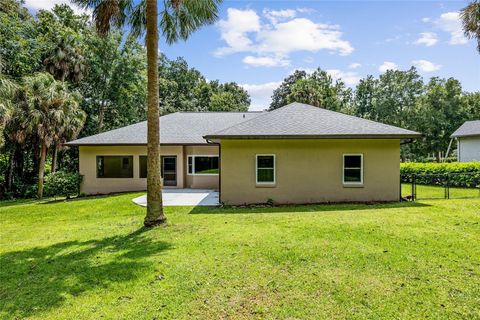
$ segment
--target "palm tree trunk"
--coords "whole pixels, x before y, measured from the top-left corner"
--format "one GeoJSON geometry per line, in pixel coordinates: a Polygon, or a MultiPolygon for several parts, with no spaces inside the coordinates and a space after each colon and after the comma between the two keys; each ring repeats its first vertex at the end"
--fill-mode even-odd
{"type": "Polygon", "coordinates": [[[9,158],[8,169],[6,172],[6,187],[7,191],[12,191],[13,183],[15,160],[14,162],[15,153],[16,149],[15,151],[16,145],[15,148],[11,150],[10,156],[9,158]]]}
{"type": "Polygon", "coordinates": [[[163,212],[161,188],[160,163],[160,137],[159,106],[158,64],[158,41],[157,0],[147,0],[146,13],[146,18],[147,22],[146,31],[147,62],[148,74],[147,117],[147,209],[147,213],[144,222],[145,227],[150,227],[161,224],[166,223],[166,218],[163,212]]]}
{"type": "Polygon", "coordinates": [[[45,141],[41,141],[40,159],[39,163],[38,180],[38,191],[37,195],[40,200],[43,196],[43,184],[44,180],[45,162],[47,150],[47,147],[45,141]]]}
{"type": "Polygon", "coordinates": [[[51,171],[52,173],[56,172],[57,168],[58,150],[57,144],[55,143],[53,144],[52,153],[52,158],[51,171]]]}

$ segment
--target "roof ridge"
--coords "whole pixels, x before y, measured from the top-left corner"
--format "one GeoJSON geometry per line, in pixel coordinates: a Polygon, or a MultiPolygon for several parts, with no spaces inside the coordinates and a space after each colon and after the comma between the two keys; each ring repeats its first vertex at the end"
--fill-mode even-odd
{"type": "MultiPolygon", "coordinates": [[[[266,111],[243,111],[245,112],[239,111],[177,111],[177,112],[174,113],[197,113],[200,114],[216,113],[235,114],[254,113],[262,113],[266,111]]],[[[171,113],[171,114],[175,114],[173,113],[171,113]]]]}
{"type": "Polygon", "coordinates": [[[256,119],[270,114],[274,111],[280,109],[279,107],[278,109],[277,109],[270,111],[264,111],[262,112],[263,114],[251,119],[246,120],[223,129],[219,131],[217,131],[209,135],[214,135],[231,128],[233,128],[236,126],[240,126],[238,125],[244,124],[256,119]]]}

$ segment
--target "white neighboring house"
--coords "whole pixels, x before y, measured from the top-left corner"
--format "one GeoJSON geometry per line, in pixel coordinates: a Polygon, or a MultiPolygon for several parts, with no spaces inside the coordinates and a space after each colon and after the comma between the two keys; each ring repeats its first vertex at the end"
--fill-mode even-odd
{"type": "Polygon", "coordinates": [[[480,161],[480,120],[476,120],[474,121],[467,121],[454,132],[451,136],[451,138],[456,138],[458,143],[457,152],[457,158],[459,162],[463,162],[480,161]]]}

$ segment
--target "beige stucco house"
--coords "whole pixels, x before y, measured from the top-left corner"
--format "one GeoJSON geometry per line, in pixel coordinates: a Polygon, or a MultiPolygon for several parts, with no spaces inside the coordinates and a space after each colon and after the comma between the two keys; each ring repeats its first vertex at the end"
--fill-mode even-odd
{"type": "MultiPolygon", "coordinates": [[[[272,201],[283,204],[292,203],[398,201],[400,197],[400,143],[420,137],[419,133],[299,103],[293,103],[270,112],[221,113],[179,112],[160,117],[161,133],[162,175],[164,188],[194,188],[219,190],[221,202],[234,205],[272,201]]],[[[69,142],[68,145],[79,147],[79,171],[83,175],[82,192],[90,194],[146,190],[146,121],[129,126],[69,142]]]]}

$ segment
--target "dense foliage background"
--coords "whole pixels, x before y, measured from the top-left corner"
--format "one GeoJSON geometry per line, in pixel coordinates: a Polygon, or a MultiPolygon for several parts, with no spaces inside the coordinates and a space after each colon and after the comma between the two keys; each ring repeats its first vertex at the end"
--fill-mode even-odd
{"type": "MultiPolygon", "coordinates": [[[[76,15],[68,5],[57,5],[50,11],[41,10],[33,17],[19,0],[0,0],[0,198],[33,195],[39,171],[44,169],[47,176],[58,170],[68,173],[78,171],[77,148],[65,149],[61,143],[75,138],[94,134],[146,120],[146,53],[141,41],[119,30],[114,30],[108,35],[99,37],[87,15],[76,15]]],[[[414,67],[407,71],[389,70],[377,77],[367,76],[354,88],[350,88],[340,79],[336,80],[320,68],[311,73],[296,69],[274,92],[269,110],[273,110],[293,101],[308,103],[312,105],[414,130],[426,134],[424,139],[403,145],[401,155],[403,161],[441,161],[448,146],[451,133],[466,120],[480,119],[480,92],[464,92],[459,81],[453,78],[443,79],[435,77],[425,82],[414,67]]],[[[234,82],[208,81],[198,70],[191,68],[183,58],[171,60],[161,54],[159,63],[160,85],[160,109],[162,114],[180,111],[248,111],[251,98],[244,89],[234,82]]],[[[455,156],[455,144],[449,156],[455,156]]]]}
{"type": "MultiPolygon", "coordinates": [[[[40,10],[34,17],[16,0],[0,0],[0,198],[18,196],[34,196],[39,167],[45,167],[46,182],[53,181],[48,175],[57,170],[76,172],[78,165],[77,149],[64,149],[61,143],[75,138],[95,134],[141,121],[146,119],[146,50],[139,40],[119,30],[114,30],[108,35],[100,37],[86,15],[76,15],[68,5],[57,5],[50,11],[40,10]],[[41,165],[43,143],[45,147],[46,167],[41,165]],[[43,132],[46,127],[55,128],[50,132],[43,132]],[[59,118],[72,121],[58,121],[59,118]],[[74,105],[81,108],[79,113],[74,105]]],[[[190,68],[183,58],[170,60],[162,54],[159,62],[161,114],[179,111],[247,111],[250,104],[250,98],[247,92],[234,82],[224,83],[209,81],[197,70],[190,68]]]]}

